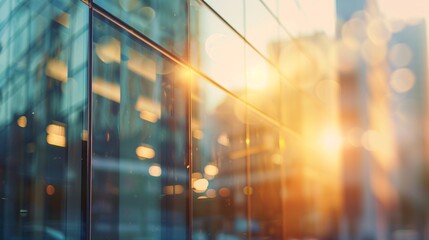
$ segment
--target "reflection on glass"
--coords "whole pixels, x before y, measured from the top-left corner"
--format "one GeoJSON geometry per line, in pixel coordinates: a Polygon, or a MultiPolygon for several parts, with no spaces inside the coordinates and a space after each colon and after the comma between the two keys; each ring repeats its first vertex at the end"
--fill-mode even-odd
{"type": "Polygon", "coordinates": [[[244,43],[241,38],[204,5],[195,0],[191,0],[191,13],[190,18],[191,26],[191,64],[200,71],[227,89],[239,93],[245,91],[244,66],[244,43]]]}
{"type": "Polygon", "coordinates": [[[192,188],[193,194],[193,239],[242,239],[246,237],[248,232],[247,209],[247,198],[243,191],[246,186],[246,180],[245,105],[226,94],[203,79],[195,78],[192,96],[192,120],[191,124],[193,133],[199,132],[198,136],[193,134],[192,142],[193,148],[192,188]]]}
{"type": "Polygon", "coordinates": [[[327,239],[337,239],[339,235],[338,223],[341,205],[339,166],[335,164],[335,160],[338,156],[338,149],[327,148],[326,143],[330,142],[332,147],[338,140],[336,133],[332,131],[325,131],[319,136],[315,134],[304,137],[284,131],[279,131],[278,127],[272,124],[254,112],[249,111],[249,134],[250,186],[245,190],[251,197],[251,223],[252,237],[264,239],[300,239],[304,238],[327,239]]]}
{"type": "Polygon", "coordinates": [[[427,96],[427,12],[429,1],[376,1],[251,0],[115,0],[73,1],[67,0],[35,1],[7,0],[0,3],[0,239],[83,239],[89,228],[93,239],[313,239],[429,239],[428,199],[429,195],[427,96]],[[195,70],[195,83],[191,87],[188,69],[135,38],[137,32],[195,70]],[[88,206],[86,170],[87,146],[92,146],[93,206],[88,206]],[[108,19],[94,14],[94,24],[89,24],[89,11],[102,12],[108,19]],[[92,102],[86,101],[88,80],[92,87],[92,102]],[[87,110],[91,111],[93,131],[88,128],[87,110]],[[92,222],[87,221],[87,206],[92,209],[92,222]],[[93,57],[88,65],[88,48],[93,57]]]}
{"type": "Polygon", "coordinates": [[[186,70],[173,62],[163,57],[152,49],[100,16],[94,14],[93,71],[92,75],[93,99],[93,178],[92,239],[187,239],[187,209],[186,204],[188,184],[186,141],[187,137],[186,96],[186,70]]]}
{"type": "Polygon", "coordinates": [[[86,127],[87,44],[88,30],[88,8],[78,1],[63,1],[59,4],[51,1],[11,1],[0,1],[0,183],[0,239],[79,239],[83,228],[82,218],[81,191],[82,161],[86,154],[86,139],[81,137],[86,127]]]}
{"type": "Polygon", "coordinates": [[[280,105],[282,111],[280,112],[281,116],[281,121],[282,125],[295,132],[299,133],[301,132],[302,120],[301,112],[303,111],[301,100],[304,96],[288,81],[283,77],[281,77],[281,107],[280,105]]]}
{"type": "Polygon", "coordinates": [[[293,209],[283,210],[283,199],[288,189],[283,188],[285,187],[284,177],[285,157],[280,146],[281,136],[279,130],[254,112],[249,111],[249,150],[248,150],[250,165],[250,185],[243,189],[243,193],[250,196],[251,205],[250,206],[251,232],[252,238],[261,239],[288,239],[283,235],[286,230],[284,220],[290,217],[290,213],[293,209]]]}
{"type": "Polygon", "coordinates": [[[280,0],[262,0],[262,1],[268,8],[277,18],[278,14],[278,10],[279,12],[278,5],[278,1],[280,0]]]}
{"type": "Polygon", "coordinates": [[[244,35],[244,0],[233,0],[225,1],[209,0],[204,1],[209,4],[214,10],[238,32],[242,35],[244,35]]]}
{"type": "MultiPolygon", "coordinates": [[[[333,0],[328,0],[321,2],[314,2],[310,0],[303,0],[299,1],[291,0],[278,0],[278,6],[279,10],[278,17],[285,30],[294,37],[297,37],[314,34],[318,32],[323,33],[334,38],[335,34],[336,22],[337,20],[335,12],[337,10],[342,11],[336,8],[336,3],[343,4],[333,0]]],[[[354,2],[352,3],[344,3],[350,7],[354,5],[364,4],[364,2],[354,2]]]]}
{"type": "Polygon", "coordinates": [[[187,1],[183,0],[172,1],[168,0],[151,0],[147,1],[133,0],[94,0],[94,3],[99,5],[132,27],[141,32],[152,40],[168,50],[181,57],[186,58],[187,48],[187,26],[188,22],[187,5],[187,1]]]}
{"type": "Polygon", "coordinates": [[[246,82],[247,86],[246,97],[247,102],[266,114],[277,120],[280,120],[280,97],[281,97],[280,93],[281,89],[280,84],[280,77],[277,70],[262,57],[252,48],[246,46],[246,82]]]}
{"type": "Polygon", "coordinates": [[[379,0],[377,4],[377,13],[373,14],[372,9],[363,2],[351,4],[337,1],[337,14],[341,20],[338,25],[340,45],[339,51],[339,79],[341,122],[344,134],[343,140],[342,179],[344,196],[341,224],[347,227],[345,233],[350,236],[364,235],[368,238],[404,239],[428,239],[427,217],[428,208],[426,203],[429,195],[427,190],[428,180],[426,141],[427,137],[427,116],[425,116],[427,101],[426,79],[427,75],[427,54],[419,54],[427,50],[427,24],[417,18],[427,16],[425,8],[429,7],[428,3],[417,5],[408,2],[379,0]]]}
{"type": "Polygon", "coordinates": [[[261,2],[260,0],[247,0],[246,3],[246,22],[245,20],[246,32],[245,37],[257,50],[267,57],[270,58],[274,57],[273,52],[276,52],[275,43],[278,42],[279,36],[279,26],[276,20],[273,16],[261,2]]]}

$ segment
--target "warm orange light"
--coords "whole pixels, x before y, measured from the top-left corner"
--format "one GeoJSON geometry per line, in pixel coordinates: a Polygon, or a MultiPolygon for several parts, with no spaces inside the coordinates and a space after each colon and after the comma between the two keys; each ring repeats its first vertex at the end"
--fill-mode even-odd
{"type": "Polygon", "coordinates": [[[196,180],[193,182],[193,186],[194,190],[199,191],[205,191],[208,187],[209,183],[207,179],[203,178],[201,179],[196,180]]]}
{"type": "Polygon", "coordinates": [[[217,167],[213,165],[209,164],[210,165],[205,166],[204,170],[205,174],[206,174],[210,176],[215,176],[217,175],[219,171],[218,167],[217,167]]]}
{"type": "Polygon", "coordinates": [[[22,128],[25,128],[27,125],[27,118],[24,116],[20,116],[22,117],[19,117],[17,121],[17,125],[22,128]]]}
{"type": "Polygon", "coordinates": [[[341,148],[342,144],[342,139],[338,131],[334,129],[328,129],[323,132],[323,133],[320,140],[321,141],[321,145],[324,151],[338,153],[341,148]]]}
{"type": "Polygon", "coordinates": [[[149,122],[153,123],[157,122],[158,118],[158,115],[154,113],[148,111],[142,110],[140,114],[140,118],[149,122]]]}
{"type": "Polygon", "coordinates": [[[149,167],[148,171],[150,175],[154,177],[158,177],[161,176],[162,172],[161,167],[157,164],[153,164],[149,167]]]}
{"type": "Polygon", "coordinates": [[[88,131],[87,130],[83,130],[81,135],[81,139],[84,141],[87,141],[88,139],[88,131]]]}
{"type": "Polygon", "coordinates": [[[204,134],[203,131],[202,131],[198,129],[194,130],[193,131],[193,136],[194,138],[199,140],[203,139],[204,134]]]}
{"type": "Polygon", "coordinates": [[[192,172],[192,179],[197,180],[202,178],[202,174],[198,172],[194,172],[193,174],[192,172]]]}
{"type": "Polygon", "coordinates": [[[328,104],[332,104],[332,103],[336,97],[339,89],[340,89],[338,82],[331,80],[323,80],[316,83],[315,90],[314,90],[317,97],[324,102],[328,104]]]}
{"type": "Polygon", "coordinates": [[[243,193],[246,195],[252,195],[253,193],[253,188],[249,186],[247,186],[243,188],[243,193]]]}
{"type": "MultiPolygon", "coordinates": [[[[191,182],[193,187],[194,185],[194,183],[198,180],[203,178],[202,174],[198,172],[194,172],[193,174],[192,172],[192,177],[191,182]]],[[[194,192],[199,193],[201,193],[205,191],[207,189],[199,190],[194,188],[194,192]]]]}
{"type": "Polygon", "coordinates": [[[276,164],[277,165],[281,165],[283,161],[283,158],[281,154],[277,153],[276,153],[274,154],[273,154],[271,159],[272,163],[276,164]]]}
{"type": "Polygon", "coordinates": [[[64,136],[57,135],[53,134],[48,134],[46,139],[48,144],[60,147],[65,147],[66,145],[66,140],[64,136]]]}
{"type": "Polygon", "coordinates": [[[175,70],[176,80],[179,84],[179,82],[185,84],[190,83],[192,76],[192,70],[191,72],[190,68],[184,67],[177,67],[175,70]]]}
{"type": "Polygon", "coordinates": [[[229,146],[230,142],[229,143],[229,139],[226,133],[224,133],[220,135],[217,140],[218,143],[224,146],[229,146]]]}
{"type": "Polygon", "coordinates": [[[140,146],[136,148],[136,155],[141,159],[151,159],[155,157],[155,152],[152,148],[145,146],[140,146]]]}
{"type": "Polygon", "coordinates": [[[56,135],[65,136],[65,130],[64,126],[63,126],[56,124],[51,124],[47,126],[46,131],[48,134],[52,134],[56,135]]]}
{"type": "Polygon", "coordinates": [[[139,96],[134,107],[136,111],[137,111],[141,112],[140,116],[141,118],[150,122],[156,122],[161,116],[161,107],[160,103],[155,100],[149,98],[144,96],[139,96]]]}
{"type": "Polygon", "coordinates": [[[54,195],[55,193],[55,187],[52,185],[47,185],[46,188],[46,194],[50,196],[54,195]]]}
{"type": "Polygon", "coordinates": [[[46,139],[48,144],[61,147],[65,147],[66,145],[65,131],[65,127],[59,124],[49,124],[46,129],[47,135],[46,139]]]}
{"type": "Polygon", "coordinates": [[[68,68],[67,66],[63,61],[55,59],[52,59],[48,61],[46,68],[46,75],[54,79],[64,82],[66,82],[68,77],[68,68]]]}
{"type": "Polygon", "coordinates": [[[119,84],[111,82],[109,82],[101,78],[95,78],[92,84],[92,89],[93,93],[101,96],[115,102],[120,103],[120,99],[121,97],[120,92],[120,88],[119,84]]]}
{"type": "Polygon", "coordinates": [[[184,190],[184,189],[182,185],[168,185],[170,186],[165,186],[164,189],[164,193],[167,195],[175,195],[182,194],[184,190]]]}

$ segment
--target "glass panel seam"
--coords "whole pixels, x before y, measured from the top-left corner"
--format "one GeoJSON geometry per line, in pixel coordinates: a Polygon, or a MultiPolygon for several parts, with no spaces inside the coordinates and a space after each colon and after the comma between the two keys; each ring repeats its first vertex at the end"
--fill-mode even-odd
{"type": "Polygon", "coordinates": [[[85,170],[81,176],[86,177],[85,181],[81,181],[86,185],[85,192],[85,201],[83,217],[85,218],[84,225],[84,232],[86,239],[91,240],[92,218],[92,152],[93,132],[92,111],[93,107],[92,88],[92,53],[93,31],[93,12],[91,7],[88,12],[89,16],[88,17],[88,50],[87,59],[88,63],[87,84],[87,122],[88,130],[87,149],[86,158],[88,162],[84,163],[85,170]]]}
{"type": "MultiPolygon", "coordinates": [[[[131,27],[124,23],[119,19],[107,12],[102,8],[95,4],[93,4],[92,7],[93,11],[99,14],[107,19],[133,36],[140,40],[166,57],[183,67],[190,69],[194,73],[206,79],[227,93],[231,96],[252,107],[252,109],[256,108],[245,101],[237,96],[237,95],[226,89],[220,85],[215,81],[194,67],[189,65],[180,58],[164,49],[164,48],[155,43],[142,34],[131,27]]],[[[276,123],[276,125],[281,125],[279,121],[271,119],[271,117],[265,116],[276,123]]],[[[260,111],[256,111],[259,113],[266,115],[260,111]]],[[[281,127],[285,128],[284,126],[281,127]]]]}

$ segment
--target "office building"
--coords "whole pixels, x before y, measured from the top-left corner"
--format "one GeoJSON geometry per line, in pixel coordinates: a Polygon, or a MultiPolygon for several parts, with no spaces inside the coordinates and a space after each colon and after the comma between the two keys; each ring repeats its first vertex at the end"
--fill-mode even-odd
{"type": "MultiPolygon", "coordinates": [[[[354,85],[362,82],[357,77],[351,86],[345,85],[342,73],[338,73],[337,50],[340,41],[335,38],[335,1],[320,4],[307,1],[249,0],[216,1],[212,0],[47,0],[33,1],[7,0],[0,3],[0,239],[355,239],[374,236],[386,230],[393,234],[396,229],[393,224],[383,229],[355,227],[361,223],[372,224],[359,215],[374,208],[361,207],[353,208],[349,205],[361,202],[351,189],[346,175],[371,174],[385,181],[385,175],[347,166],[354,159],[360,164],[360,155],[371,156],[360,146],[349,158],[342,134],[347,118],[345,103],[365,97],[370,88],[358,89],[354,85]],[[346,89],[354,93],[344,99],[346,89]]],[[[345,19],[352,16],[351,9],[363,7],[360,2],[336,12],[345,19]]],[[[356,191],[371,192],[368,186],[356,181],[356,191]]],[[[356,74],[368,72],[362,67],[349,72],[356,74]]],[[[361,108],[366,119],[369,115],[366,108],[361,108]]],[[[384,118],[380,123],[390,122],[384,118]]]]}

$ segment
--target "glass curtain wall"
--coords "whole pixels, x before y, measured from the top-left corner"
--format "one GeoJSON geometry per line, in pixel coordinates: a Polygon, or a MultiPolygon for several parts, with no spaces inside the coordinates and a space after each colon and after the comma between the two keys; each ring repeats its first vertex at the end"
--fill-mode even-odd
{"type": "Polygon", "coordinates": [[[0,1],[0,183],[0,239],[80,239],[84,224],[81,188],[82,184],[82,162],[86,159],[87,131],[87,80],[88,16],[89,10],[86,5],[78,1],[10,1],[0,1]]]}
{"type": "Polygon", "coordinates": [[[407,1],[365,0],[348,1],[274,0],[43,0],[36,1],[0,0],[0,239],[307,239],[428,239],[428,171],[427,70],[427,3],[413,4],[407,1]]]}
{"type": "Polygon", "coordinates": [[[0,239],[256,239],[335,238],[338,233],[338,213],[340,209],[338,187],[338,148],[324,153],[320,148],[320,141],[336,119],[336,84],[325,85],[312,92],[323,76],[335,83],[334,74],[321,72],[314,60],[325,56],[315,47],[323,38],[292,40],[278,20],[279,11],[277,1],[241,0],[230,1],[229,5],[216,1],[178,0],[162,0],[26,1],[11,0],[0,2],[0,194],[0,239]],[[316,57],[303,52],[300,44],[317,49],[316,57]],[[317,172],[327,174],[326,180],[318,181],[317,172]]]}
{"type": "Polygon", "coordinates": [[[154,239],[234,239],[299,237],[306,234],[304,223],[297,224],[285,213],[292,211],[290,216],[299,217],[289,208],[303,209],[302,198],[287,204],[288,191],[295,191],[297,179],[288,175],[289,161],[300,161],[298,154],[289,156],[288,146],[304,140],[297,136],[286,145],[285,140],[302,130],[293,121],[294,110],[284,113],[280,107],[295,100],[289,97],[306,95],[279,69],[278,48],[284,44],[281,39],[281,29],[272,15],[274,3],[233,1],[240,14],[234,17],[222,4],[213,1],[143,1],[131,0],[79,2],[62,0],[41,2],[6,1],[0,2],[1,60],[0,67],[1,105],[0,130],[2,135],[0,153],[2,188],[1,210],[2,237],[8,239],[154,239]],[[264,38],[257,37],[260,28],[265,28],[264,38]],[[258,16],[264,21],[256,21],[250,16],[258,16]]]}
{"type": "Polygon", "coordinates": [[[167,58],[100,15],[93,14],[92,83],[93,103],[92,170],[92,239],[187,239],[188,158],[187,145],[187,68],[167,58]]]}

